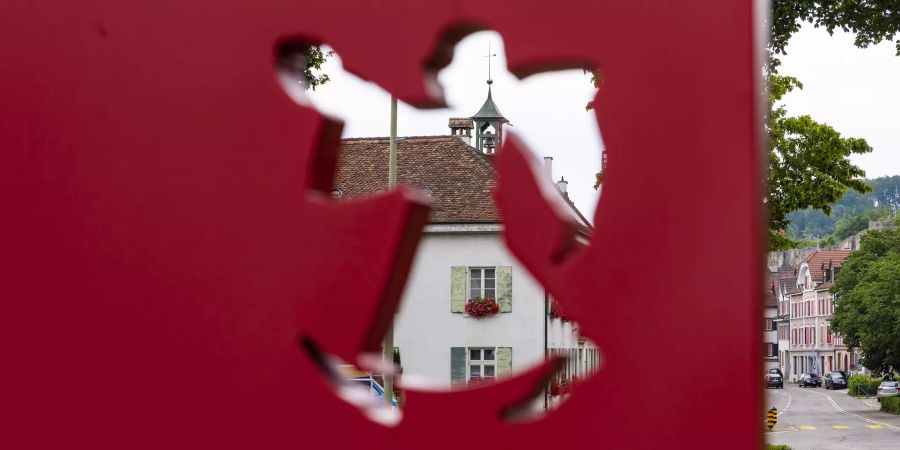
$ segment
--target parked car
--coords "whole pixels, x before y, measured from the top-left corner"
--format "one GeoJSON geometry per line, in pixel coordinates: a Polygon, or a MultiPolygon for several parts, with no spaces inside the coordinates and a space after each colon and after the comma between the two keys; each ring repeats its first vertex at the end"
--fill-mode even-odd
{"type": "Polygon", "coordinates": [[[831,371],[826,374],[824,380],[824,385],[825,389],[843,389],[847,388],[848,377],[847,377],[845,372],[841,371],[831,371]]]}
{"type": "Polygon", "coordinates": [[[782,377],[783,380],[784,376],[782,372],[779,368],[772,368],[767,371],[768,374],[776,374],[782,377]]]}
{"type": "Polygon", "coordinates": [[[900,382],[894,381],[883,381],[879,386],[877,390],[877,396],[879,403],[882,398],[891,397],[900,395],[900,382]]]}
{"type": "Polygon", "coordinates": [[[783,377],[778,373],[772,373],[771,371],[765,375],[765,379],[766,387],[772,387],[780,389],[783,388],[783,377]]]}
{"type": "Polygon", "coordinates": [[[816,374],[804,373],[799,376],[798,383],[798,387],[821,387],[822,383],[821,378],[816,374]]]}

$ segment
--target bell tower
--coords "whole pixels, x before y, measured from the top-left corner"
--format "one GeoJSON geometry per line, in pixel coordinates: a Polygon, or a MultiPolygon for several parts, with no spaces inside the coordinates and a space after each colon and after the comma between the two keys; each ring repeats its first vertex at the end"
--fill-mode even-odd
{"type": "Polygon", "coordinates": [[[490,75],[490,58],[497,55],[490,53],[490,46],[489,44],[488,61],[488,80],[487,78],[488,92],[487,99],[477,113],[470,118],[474,121],[475,135],[475,148],[487,154],[494,154],[502,145],[502,127],[510,122],[502,116],[492,98],[491,86],[493,82],[490,75]]]}

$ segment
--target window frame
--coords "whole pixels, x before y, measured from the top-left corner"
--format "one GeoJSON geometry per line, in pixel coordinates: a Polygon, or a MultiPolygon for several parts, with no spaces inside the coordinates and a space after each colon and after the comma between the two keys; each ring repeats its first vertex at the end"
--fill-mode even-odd
{"type": "Polygon", "coordinates": [[[473,365],[479,366],[479,377],[476,378],[477,382],[494,381],[497,379],[498,368],[497,351],[498,347],[482,346],[477,346],[473,347],[466,347],[466,383],[469,384],[472,380],[472,373],[471,369],[473,365]],[[494,370],[494,374],[487,379],[484,374],[484,366],[493,366],[494,370]],[[493,352],[493,360],[488,360],[484,359],[484,350],[489,350],[493,352]],[[472,350],[480,352],[480,359],[476,360],[471,360],[472,350]]]}
{"type": "Polygon", "coordinates": [[[469,266],[467,273],[467,289],[468,299],[481,298],[492,298],[497,300],[498,281],[497,276],[497,266],[469,266]],[[479,271],[479,296],[473,296],[473,279],[474,281],[473,274],[475,271],[479,271]],[[492,280],[494,286],[490,289],[494,292],[492,296],[486,296],[486,280],[492,280]],[[486,277],[486,270],[493,270],[493,277],[490,278],[486,277]]]}

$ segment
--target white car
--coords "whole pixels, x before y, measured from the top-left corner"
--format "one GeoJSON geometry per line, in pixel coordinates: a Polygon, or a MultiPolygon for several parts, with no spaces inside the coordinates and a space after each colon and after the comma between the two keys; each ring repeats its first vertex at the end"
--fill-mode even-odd
{"type": "Polygon", "coordinates": [[[879,386],[877,390],[877,397],[880,401],[881,398],[891,397],[895,396],[900,395],[900,382],[894,381],[883,381],[879,386]]]}

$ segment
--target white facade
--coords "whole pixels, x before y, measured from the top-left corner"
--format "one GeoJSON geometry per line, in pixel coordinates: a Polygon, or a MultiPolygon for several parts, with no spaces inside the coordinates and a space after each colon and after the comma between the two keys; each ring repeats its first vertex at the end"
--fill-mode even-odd
{"type": "Polygon", "coordinates": [[[764,359],[764,369],[767,371],[774,368],[780,368],[779,355],[779,350],[777,324],[775,321],[778,314],[778,308],[774,306],[766,306],[764,309],[764,321],[763,334],[764,350],[765,354],[764,359]]]}
{"type": "Polygon", "coordinates": [[[778,357],[779,367],[782,372],[785,381],[796,379],[791,358],[790,347],[791,342],[790,338],[791,334],[790,327],[790,300],[783,287],[779,286],[778,299],[778,314],[775,321],[777,329],[778,357]]]}
{"type": "MultiPolygon", "coordinates": [[[[545,308],[545,291],[515,259],[507,249],[502,239],[501,226],[496,224],[449,225],[441,224],[428,226],[419,246],[396,320],[394,332],[395,346],[399,349],[404,379],[426,380],[436,387],[450,387],[452,374],[451,365],[451,348],[488,349],[511,348],[511,371],[523,371],[542,362],[549,347],[574,349],[577,355],[579,340],[570,323],[562,323],[561,319],[548,320],[545,308]],[[488,268],[511,267],[512,307],[510,312],[501,312],[491,317],[477,319],[460,312],[451,312],[451,268],[460,266],[471,268],[488,268]]],[[[466,351],[466,373],[468,378],[471,361],[466,351]]]]}

